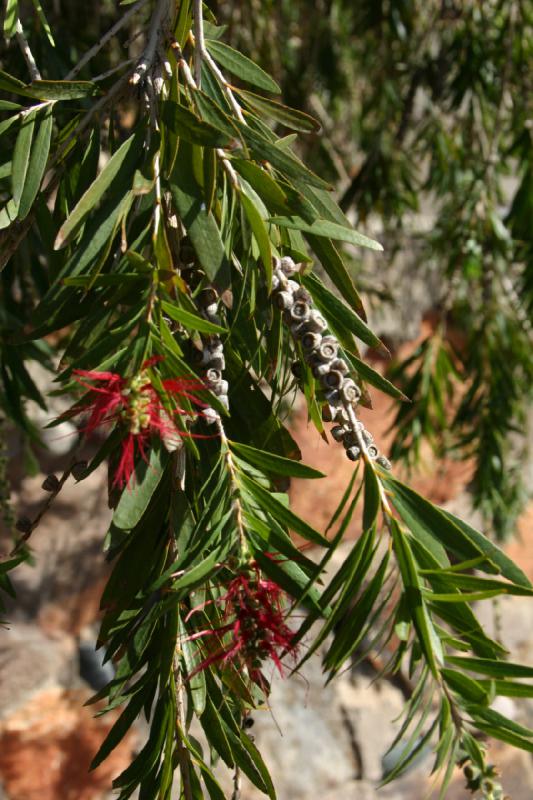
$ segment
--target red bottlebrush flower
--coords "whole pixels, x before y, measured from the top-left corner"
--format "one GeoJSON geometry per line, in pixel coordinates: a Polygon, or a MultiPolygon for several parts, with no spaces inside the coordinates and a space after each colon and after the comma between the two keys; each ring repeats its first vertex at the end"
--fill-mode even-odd
{"type": "MultiPolygon", "coordinates": [[[[129,380],[116,373],[74,369],[74,374],[79,384],[89,391],[87,400],[75,409],[75,413],[90,413],[83,432],[90,434],[103,425],[113,423],[122,425],[128,431],[122,441],[122,449],[113,484],[121,488],[129,484],[134,472],[136,450],[146,462],[150,437],[156,435],[163,441],[175,442],[178,437],[193,435],[178,428],[150,380],[146,370],[163,359],[158,355],[144,362],[141,372],[129,380]]],[[[195,392],[205,387],[199,380],[187,378],[162,380],[163,389],[172,402],[174,414],[190,414],[179,405],[179,398],[184,398],[197,407],[202,408],[206,405],[195,396],[195,392]]]]}
{"type": "MultiPolygon", "coordinates": [[[[246,669],[252,681],[258,684],[262,689],[266,689],[266,682],[261,670],[262,662],[272,660],[281,676],[283,676],[282,657],[287,655],[294,659],[297,655],[297,646],[294,640],[295,634],[286,623],[284,609],[286,594],[277,583],[262,576],[257,563],[253,561],[248,572],[239,573],[228,585],[226,593],[215,602],[223,608],[223,625],[212,630],[204,630],[191,635],[190,639],[198,639],[212,635],[219,635],[225,643],[196,667],[194,674],[217,662],[221,663],[232,661],[246,669]]],[[[194,609],[189,613],[189,617],[198,610],[194,609]]]]}

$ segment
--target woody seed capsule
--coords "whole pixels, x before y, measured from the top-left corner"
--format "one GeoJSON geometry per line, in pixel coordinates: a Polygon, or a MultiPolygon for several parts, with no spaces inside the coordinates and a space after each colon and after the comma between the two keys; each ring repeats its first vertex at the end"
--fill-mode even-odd
{"type": "Polygon", "coordinates": [[[292,293],[284,290],[276,294],[276,303],[278,307],[283,310],[290,309],[294,303],[294,299],[292,293]]]}
{"type": "Polygon", "coordinates": [[[372,444],[367,449],[367,453],[369,457],[373,460],[377,458],[379,454],[379,452],[376,446],[372,444]]]}
{"type": "Polygon", "coordinates": [[[356,446],[352,446],[346,450],[346,454],[349,459],[350,460],[354,462],[358,460],[361,456],[361,452],[360,448],[356,446]]]}
{"type": "Polygon", "coordinates": [[[299,322],[307,321],[309,317],[309,313],[310,309],[307,303],[303,301],[296,301],[290,309],[289,314],[291,319],[294,323],[299,322]]]}
{"type": "Polygon", "coordinates": [[[330,369],[326,374],[322,376],[321,381],[325,387],[334,389],[338,389],[342,384],[344,379],[343,374],[339,371],[330,369]]]}
{"type": "Polygon", "coordinates": [[[310,352],[311,351],[319,346],[322,340],[322,336],[318,333],[312,332],[306,332],[302,337],[301,341],[304,351],[310,352]]]}
{"type": "Polygon", "coordinates": [[[332,428],[330,432],[335,441],[339,442],[343,441],[343,437],[344,437],[346,433],[346,429],[342,426],[337,425],[332,428]]]}
{"type": "Polygon", "coordinates": [[[342,398],[345,402],[352,403],[356,402],[360,399],[361,395],[361,391],[356,385],[354,381],[348,378],[344,382],[341,388],[341,394],[342,398]]]}
{"type": "Polygon", "coordinates": [[[338,345],[335,339],[330,336],[326,336],[328,337],[324,337],[320,346],[317,350],[317,356],[320,360],[325,361],[330,361],[336,357],[338,349],[338,345]]]}
{"type": "Polygon", "coordinates": [[[280,267],[283,272],[289,277],[293,274],[297,272],[297,266],[292,258],[286,256],[281,258],[280,263],[280,267]]]}

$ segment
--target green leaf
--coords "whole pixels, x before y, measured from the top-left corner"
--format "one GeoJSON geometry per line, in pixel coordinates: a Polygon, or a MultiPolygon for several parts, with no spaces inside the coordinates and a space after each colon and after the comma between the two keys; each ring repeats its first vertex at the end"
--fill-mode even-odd
{"type": "Polygon", "coordinates": [[[286,127],[295,130],[308,133],[320,131],[321,127],[320,123],[309,115],[303,112],[289,107],[283,104],[264,97],[251,92],[240,89],[234,90],[244,99],[246,103],[259,112],[261,116],[266,116],[280,123],[286,127]]]}
{"type": "Polygon", "coordinates": [[[230,137],[209,123],[201,119],[190,109],[177,103],[168,100],[161,103],[163,121],[173,133],[191,143],[213,148],[226,147],[229,143],[230,137]]]}
{"type": "Polygon", "coordinates": [[[329,547],[329,541],[307,523],[296,515],[282,503],[271,493],[243,473],[238,476],[239,481],[263,510],[271,515],[278,521],[294,531],[307,540],[324,547],[329,547]]]}
{"type": "Polygon", "coordinates": [[[141,152],[144,133],[139,130],[133,134],[118,148],[95,180],[82,196],[59,230],[54,245],[56,250],[66,245],[79,228],[89,213],[99,202],[104,194],[117,179],[124,174],[133,176],[133,172],[141,152]]]}
{"type": "Polygon", "coordinates": [[[447,656],[446,660],[450,663],[455,665],[463,669],[496,678],[524,678],[533,679],[533,667],[523,665],[501,660],[496,660],[466,656],[447,656]]]}
{"type": "Polygon", "coordinates": [[[309,170],[294,155],[270,141],[249,126],[239,123],[241,134],[249,147],[255,159],[259,162],[267,161],[284,176],[295,178],[306,184],[320,188],[328,188],[328,184],[309,170]]]}
{"type": "Polygon", "coordinates": [[[324,478],[324,474],[306,465],[294,460],[285,458],[266,451],[260,450],[245,444],[232,441],[229,443],[232,451],[236,452],[244,461],[257,467],[266,474],[281,475],[306,479],[324,478]]]}
{"type": "Polygon", "coordinates": [[[9,40],[15,35],[18,19],[18,0],[6,0],[3,29],[5,38],[9,40]]]}
{"type": "MultiPolygon", "coordinates": [[[[398,400],[409,402],[409,399],[395,386],[382,375],[371,367],[364,361],[346,350],[345,355],[361,379],[362,379],[387,395],[398,400]]],[[[384,346],[381,342],[380,350],[383,351],[384,346]]]]}
{"type": "Polygon", "coordinates": [[[323,238],[307,234],[306,238],[335,287],[348,303],[353,310],[358,313],[360,317],[364,318],[364,308],[360,297],[347,270],[341,257],[331,241],[323,238]]]}
{"type": "Polygon", "coordinates": [[[225,328],[193,313],[163,300],[161,304],[164,313],[172,319],[178,322],[188,329],[208,334],[213,334],[228,333],[225,328]]]}
{"type": "Polygon", "coordinates": [[[41,183],[46,167],[49,155],[51,138],[53,123],[52,108],[50,107],[45,111],[43,120],[40,125],[32,147],[24,187],[20,198],[18,214],[19,219],[24,219],[28,214],[39,191],[41,183]]]}
{"type": "Polygon", "coordinates": [[[199,261],[210,281],[220,290],[227,289],[230,283],[231,270],[217,224],[212,213],[206,211],[202,191],[195,179],[192,165],[193,157],[193,146],[186,142],[181,142],[170,183],[172,196],[181,220],[187,231],[199,261]]]}
{"type": "Polygon", "coordinates": [[[336,241],[341,241],[379,251],[383,251],[382,245],[376,241],[352,229],[327,220],[319,219],[310,224],[299,217],[284,217],[278,216],[270,219],[270,223],[283,227],[299,230],[303,232],[314,236],[327,238],[336,241]]]}
{"type": "Polygon", "coordinates": [[[445,681],[449,687],[467,701],[470,702],[486,704],[488,701],[488,693],[484,687],[476,681],[463,673],[449,668],[442,668],[441,673],[445,681]]]}
{"type": "Polygon", "coordinates": [[[363,319],[325,287],[323,283],[313,274],[303,276],[302,282],[311,294],[317,307],[327,319],[332,319],[337,326],[341,326],[355,335],[369,346],[384,350],[384,346],[380,340],[371,330],[363,319]]]}
{"type": "Polygon", "coordinates": [[[441,513],[455,526],[483,553],[487,561],[492,562],[498,569],[503,577],[517,585],[531,588],[532,585],[525,573],[496,545],[491,541],[482,533],[476,530],[467,523],[449,512],[441,509],[441,513]]]}
{"type": "Polygon", "coordinates": [[[40,0],[32,0],[34,6],[42,26],[50,43],[52,47],[56,47],[55,43],[54,38],[52,34],[51,29],[45,14],[41,5],[40,0]]]}
{"type": "Polygon", "coordinates": [[[24,189],[30,158],[32,141],[37,112],[32,110],[31,112],[21,115],[20,120],[21,126],[16,141],[13,154],[11,179],[13,199],[18,208],[24,189]]]}
{"type": "MultiPolygon", "coordinates": [[[[416,537],[420,529],[433,540],[461,559],[466,560],[484,555],[481,549],[471,538],[466,536],[459,526],[440,509],[421,496],[404,484],[386,475],[382,480],[391,492],[391,499],[396,509],[416,537]]],[[[490,564],[485,570],[490,570],[490,564]]],[[[490,571],[497,571],[495,567],[490,571]]]]}
{"type": "Polygon", "coordinates": [[[145,693],[144,691],[134,695],[121,715],[112,727],[91,763],[90,770],[96,769],[108,756],[115,748],[124,737],[141,712],[144,701],[145,693]]]}
{"type": "Polygon", "coordinates": [[[24,95],[44,101],[58,101],[80,99],[93,96],[100,92],[98,85],[90,81],[73,81],[65,80],[61,81],[47,80],[36,80],[25,87],[24,95]]]}
{"type": "Polygon", "coordinates": [[[280,94],[281,90],[277,83],[263,70],[256,64],[241,53],[224,43],[210,39],[206,39],[206,45],[213,58],[223,66],[228,71],[246,82],[275,94],[280,94]]]}
{"type": "Polygon", "coordinates": [[[113,525],[122,530],[132,530],[140,520],[146,510],[155,491],[161,480],[168,457],[167,451],[161,446],[151,448],[149,461],[140,460],[137,465],[134,478],[131,485],[125,488],[122,493],[117,507],[113,516],[113,525]]]}
{"type": "Polygon", "coordinates": [[[395,519],[390,519],[390,525],[394,548],[404,587],[407,605],[416,630],[418,635],[418,639],[432,673],[436,677],[439,672],[439,667],[443,662],[443,652],[441,642],[436,632],[422,595],[422,583],[418,573],[416,563],[407,538],[398,525],[395,519]]]}
{"type": "Polygon", "coordinates": [[[269,291],[272,283],[272,260],[271,243],[266,226],[258,210],[252,200],[243,192],[240,192],[240,199],[249,223],[257,243],[266,274],[267,282],[267,287],[269,291]]]}

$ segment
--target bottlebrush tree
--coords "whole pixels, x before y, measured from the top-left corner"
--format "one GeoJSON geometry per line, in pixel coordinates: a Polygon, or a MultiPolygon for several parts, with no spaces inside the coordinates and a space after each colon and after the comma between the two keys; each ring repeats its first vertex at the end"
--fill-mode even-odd
{"type": "MultiPolygon", "coordinates": [[[[533,732],[490,707],[497,695],[533,697],[533,668],[506,661],[506,650],[483,631],[471,603],[505,594],[531,596],[533,589],[524,573],[484,535],[399,482],[356,413],[374,386],[398,399],[400,392],[361,358],[357,342],[384,349],[367,323],[361,299],[343,260],[342,243],[381,250],[380,244],[355,230],[333,200],[330,187],[293,154],[294,133],[318,132],[316,120],[277,101],[278,85],[258,65],[224,42],[224,30],[199,0],[123,3],[108,31],[82,53],[62,49],[37,0],[32,9],[8,0],[3,29],[11,44],[12,68],[1,73],[1,142],[2,387],[3,413],[31,437],[37,435],[24,409],[27,398],[46,406],[25,364],[33,360],[48,367],[72,404],[60,418],[78,422],[79,444],[62,478],[44,481],[50,503],[68,479],[82,481],[107,459],[113,520],[103,542],[113,570],[102,598],[103,616],[98,644],[117,667],[115,677],[95,698],[121,713],[92,763],[101,764],[141,714],[150,722],[146,743],[114,784],[120,797],[169,798],[176,779],[183,798],[223,798],[217,759],[234,772],[234,799],[238,799],[242,774],[272,799],[276,793],[262,756],[245,729],[250,710],[267,704],[273,670],[288,675],[319,650],[328,680],[355,657],[395,645],[386,671],[407,670],[415,686],[398,738],[404,746],[385,780],[394,779],[428,743],[435,748],[434,766],[444,793],[456,763],[463,765],[469,789],[491,799],[503,796],[480,739],[491,736],[531,752],[533,732]],[[353,462],[353,476],[325,533],[291,511],[283,486],[289,477],[319,480],[322,474],[304,464],[285,422],[295,391],[304,394],[311,423],[353,462]],[[325,578],[333,552],[356,527],[355,541],[337,572],[325,578]],[[84,461],[86,441],[97,430],[104,440],[94,458],[84,461]],[[315,559],[293,543],[294,533],[314,547],[315,559]],[[196,718],[209,746],[204,748],[190,730],[196,718]],[[360,503],[363,523],[352,521],[360,503]]],[[[2,561],[1,586],[10,591],[9,572],[26,557],[40,516],[19,521],[13,553],[2,561]]]]}

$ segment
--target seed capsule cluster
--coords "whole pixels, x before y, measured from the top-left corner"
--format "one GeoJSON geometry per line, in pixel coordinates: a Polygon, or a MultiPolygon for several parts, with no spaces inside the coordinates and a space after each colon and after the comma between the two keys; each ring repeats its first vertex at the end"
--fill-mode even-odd
{"type": "MultiPolygon", "coordinates": [[[[297,272],[297,266],[291,257],[275,259],[272,287],[274,301],[282,312],[284,320],[289,327],[294,338],[300,342],[306,362],[323,388],[326,403],[323,409],[324,420],[335,423],[331,433],[334,439],[343,444],[348,458],[355,463],[363,454],[389,470],[391,466],[387,458],[379,453],[372,436],[355,416],[355,410],[361,397],[361,390],[350,375],[350,369],[346,361],[339,355],[340,347],[338,340],[327,332],[327,324],[323,316],[314,308],[310,293],[291,277],[297,272]]],[[[296,373],[299,366],[297,362],[292,369],[296,373]]]]}
{"type": "MultiPolygon", "coordinates": [[[[228,410],[228,394],[229,384],[223,377],[223,372],[225,368],[225,361],[222,342],[220,336],[216,334],[202,336],[203,348],[198,357],[198,362],[207,385],[211,392],[216,395],[221,404],[228,410]]],[[[220,324],[220,319],[218,315],[218,294],[211,286],[201,290],[195,298],[198,309],[207,320],[216,324],[220,324]]],[[[207,424],[214,424],[219,417],[218,412],[210,406],[202,410],[202,417],[207,424]]],[[[194,283],[200,279],[201,273],[193,268],[182,272],[182,276],[190,286],[194,286],[194,283]]]]}

